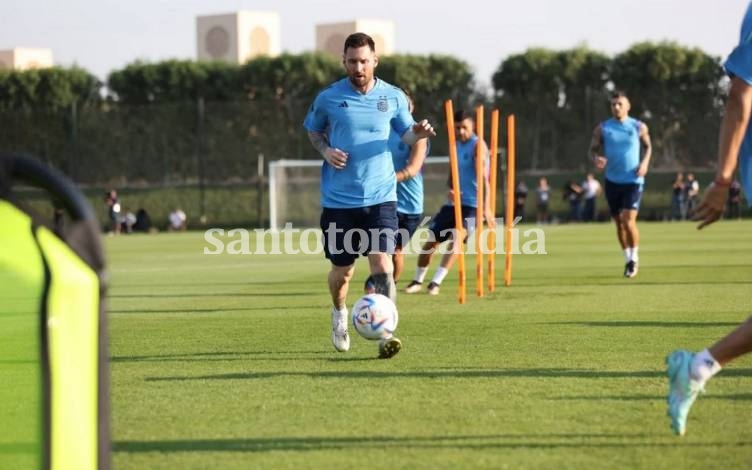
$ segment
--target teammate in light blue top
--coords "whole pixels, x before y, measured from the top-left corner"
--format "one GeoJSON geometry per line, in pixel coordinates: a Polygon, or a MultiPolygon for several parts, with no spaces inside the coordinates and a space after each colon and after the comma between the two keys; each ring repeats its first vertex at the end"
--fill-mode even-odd
{"type": "MultiPolygon", "coordinates": [[[[752,128],[749,123],[752,110],[752,3],[747,9],[742,25],[739,45],[732,51],[724,65],[725,69],[731,80],[729,95],[721,124],[718,151],[718,167],[715,180],[707,189],[701,202],[694,213],[694,219],[699,221],[698,230],[717,221],[723,214],[730,187],[734,179],[734,172],[738,163],[743,186],[748,196],[748,201],[752,201],[752,175],[750,171],[752,156],[752,128]]],[[[712,346],[696,354],[685,350],[675,350],[666,359],[667,373],[669,380],[668,413],[673,431],[681,436],[685,433],[687,417],[691,407],[707,381],[731,361],[752,351],[752,317],[749,317],[744,323],[712,346]]]]}
{"type": "MultiPolygon", "coordinates": [[[[406,98],[401,90],[375,77],[373,72],[378,64],[373,38],[363,33],[355,33],[347,37],[344,46],[343,61],[348,77],[329,86],[316,97],[304,121],[311,143],[325,160],[322,166],[321,195],[322,213],[320,221],[323,234],[325,256],[331,263],[328,284],[333,305],[331,341],[337,351],[348,351],[350,344],[347,328],[348,318],[346,298],[356,259],[362,254],[367,254],[372,278],[377,292],[396,299],[391,254],[394,250],[394,235],[397,229],[395,172],[388,146],[389,132],[397,132],[406,144],[413,145],[419,140],[436,134],[426,119],[416,124],[409,112],[406,98]],[[361,233],[367,234],[366,239],[361,239],[361,233]]],[[[401,343],[395,336],[379,341],[379,358],[390,358],[400,351],[401,343]]]]}
{"type": "Polygon", "coordinates": [[[644,177],[648,170],[652,149],[648,128],[644,123],[629,117],[630,103],[624,92],[615,92],[611,98],[611,108],[613,117],[599,124],[593,132],[590,148],[590,152],[596,167],[601,170],[605,169],[605,193],[611,214],[616,226],[618,240],[624,253],[626,263],[623,275],[631,279],[637,274],[639,258],[638,254],[639,234],[636,221],[643,190],[644,177]]]}
{"type": "MultiPolygon", "coordinates": [[[[469,233],[475,229],[474,219],[481,215],[492,229],[495,225],[494,215],[491,209],[488,179],[489,164],[488,159],[488,149],[485,143],[478,139],[474,129],[475,125],[473,117],[460,109],[454,115],[458,165],[461,207],[464,232],[469,233]],[[482,145],[483,167],[484,201],[480,208],[477,199],[478,182],[476,168],[476,148],[482,145]]],[[[453,204],[451,197],[433,218],[429,227],[430,237],[423,245],[418,260],[415,276],[404,291],[409,294],[420,292],[433,255],[437,247],[448,239],[449,245],[427,289],[429,295],[438,295],[441,284],[459,254],[459,244],[454,243],[455,225],[453,204]]]]}
{"type": "MultiPolygon", "coordinates": [[[[404,143],[396,132],[391,132],[389,139],[389,147],[391,151],[397,182],[397,205],[398,231],[395,238],[395,252],[393,258],[395,283],[399,281],[404,267],[404,258],[403,249],[420,224],[424,208],[424,190],[422,168],[424,162],[429,152],[430,144],[427,139],[419,140],[414,146],[409,146],[404,143]]],[[[406,92],[410,113],[414,112],[414,103],[410,95],[406,92]]]]}

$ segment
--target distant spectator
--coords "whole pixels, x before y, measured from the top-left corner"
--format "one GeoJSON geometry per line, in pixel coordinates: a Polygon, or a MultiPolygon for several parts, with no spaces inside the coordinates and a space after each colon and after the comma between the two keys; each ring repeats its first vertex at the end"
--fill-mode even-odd
{"type": "Polygon", "coordinates": [[[581,198],[583,190],[578,184],[571,180],[568,181],[564,187],[563,195],[563,199],[567,200],[570,206],[569,217],[570,222],[580,222],[580,210],[581,198]]]}
{"type": "Polygon", "coordinates": [[[526,184],[523,180],[520,180],[517,185],[515,189],[515,201],[514,218],[520,217],[520,221],[523,221],[525,216],[525,205],[528,194],[528,188],[526,184]]]}
{"type": "Polygon", "coordinates": [[[121,218],[121,232],[128,233],[132,233],[134,224],[137,222],[137,218],[135,214],[129,210],[124,210],[124,214],[121,218]]]}
{"type": "Polygon", "coordinates": [[[582,218],[584,222],[592,222],[596,220],[596,203],[597,197],[601,194],[602,190],[600,182],[595,178],[593,173],[588,173],[581,186],[585,203],[582,218]]]}
{"type": "Polygon", "coordinates": [[[146,210],[140,207],[136,214],[136,221],[132,228],[133,231],[142,232],[150,232],[152,224],[150,217],[146,210]]]}
{"type": "Polygon", "coordinates": [[[685,218],[686,219],[691,219],[699,199],[700,189],[699,183],[695,178],[694,173],[688,173],[686,179],[684,187],[685,218]]]}
{"type": "Polygon", "coordinates": [[[684,177],[682,172],[678,172],[672,185],[671,214],[671,220],[683,220],[684,200],[684,177]]]}
{"type": "Polygon", "coordinates": [[[168,229],[171,231],[182,231],[186,230],[187,224],[187,217],[185,213],[177,206],[169,215],[169,224],[168,229]]]}
{"type": "Polygon", "coordinates": [[[540,177],[536,191],[537,222],[540,224],[548,222],[549,215],[548,215],[550,195],[550,186],[548,185],[548,181],[546,177],[540,177]]]}
{"type": "Polygon", "coordinates": [[[116,190],[112,188],[109,192],[105,193],[105,203],[108,208],[109,229],[111,234],[116,235],[120,234],[121,230],[122,217],[121,216],[121,207],[116,190]]]}
{"type": "Polygon", "coordinates": [[[729,188],[728,198],[727,205],[727,218],[736,219],[741,219],[741,192],[742,188],[740,183],[738,179],[734,179],[729,188]]]}

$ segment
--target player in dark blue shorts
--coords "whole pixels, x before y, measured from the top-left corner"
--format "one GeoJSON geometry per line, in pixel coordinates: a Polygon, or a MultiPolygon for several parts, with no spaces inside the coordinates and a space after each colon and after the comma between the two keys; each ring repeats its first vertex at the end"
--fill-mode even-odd
{"type": "MultiPolygon", "coordinates": [[[[474,131],[474,120],[472,116],[460,110],[454,114],[458,163],[461,207],[463,222],[463,238],[475,229],[475,220],[478,204],[477,198],[476,145],[483,145],[482,155],[485,161],[483,166],[485,170],[482,182],[485,186],[483,206],[483,216],[491,228],[496,224],[490,206],[490,194],[488,183],[488,149],[484,141],[480,141],[474,131]]],[[[454,217],[454,207],[450,198],[449,202],[442,207],[433,219],[429,227],[430,237],[423,245],[418,261],[415,276],[405,290],[406,293],[416,293],[420,291],[433,255],[437,247],[443,242],[449,240],[447,251],[442,257],[441,263],[428,286],[428,294],[437,295],[441,284],[459,254],[459,244],[454,243],[456,229],[454,217]]]]}
{"type": "Polygon", "coordinates": [[[617,237],[625,257],[624,277],[633,278],[638,273],[638,257],[639,234],[637,226],[637,218],[645,175],[648,170],[652,149],[648,128],[645,124],[629,116],[630,103],[624,92],[614,92],[611,98],[611,109],[613,117],[599,124],[594,130],[590,146],[590,152],[595,166],[600,170],[605,170],[605,193],[611,215],[616,225],[617,237]]]}
{"type": "MultiPolygon", "coordinates": [[[[331,341],[337,351],[348,351],[350,344],[347,328],[348,318],[346,298],[356,259],[362,254],[368,255],[370,271],[378,292],[396,298],[391,257],[397,224],[396,209],[396,177],[391,155],[387,143],[391,131],[396,132],[407,145],[413,145],[419,140],[436,134],[426,119],[416,124],[411,115],[405,94],[398,88],[375,77],[374,72],[378,62],[373,39],[364,33],[355,33],[347,37],[344,45],[343,62],[348,76],[332,84],[317,95],[304,121],[311,143],[324,159],[321,175],[321,225],[324,235],[325,253],[332,265],[327,279],[333,305],[331,341]]],[[[390,358],[400,350],[402,344],[395,336],[380,341],[379,357],[390,358]]]]}

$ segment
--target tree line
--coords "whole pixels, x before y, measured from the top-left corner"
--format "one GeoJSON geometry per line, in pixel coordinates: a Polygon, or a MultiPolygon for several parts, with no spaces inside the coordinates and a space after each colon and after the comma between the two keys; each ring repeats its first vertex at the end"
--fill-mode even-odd
{"type": "MultiPolygon", "coordinates": [[[[241,65],[183,60],[170,60],[157,63],[135,62],[111,73],[104,83],[82,68],[55,68],[25,71],[0,71],[0,149],[32,152],[62,168],[82,182],[143,181],[152,183],[246,179],[254,175],[257,155],[264,154],[268,160],[280,158],[318,158],[308,144],[301,122],[316,93],[344,75],[340,60],[324,53],[304,53],[258,58],[241,65]]],[[[416,104],[416,118],[426,117],[439,124],[444,123],[443,102],[450,97],[457,107],[471,108],[477,104],[500,107],[504,115],[515,113],[518,125],[518,165],[522,170],[579,169],[586,165],[587,148],[593,127],[608,116],[608,97],[611,90],[622,89],[631,97],[634,116],[646,122],[653,136],[655,165],[667,168],[707,166],[711,162],[725,90],[724,74],[718,58],[671,42],[638,44],[612,57],[584,47],[561,51],[535,48],[502,59],[493,75],[490,93],[479,89],[471,67],[462,59],[445,55],[395,55],[381,58],[376,75],[411,92],[416,104]]],[[[431,144],[435,155],[447,154],[446,131],[431,144]]]]}

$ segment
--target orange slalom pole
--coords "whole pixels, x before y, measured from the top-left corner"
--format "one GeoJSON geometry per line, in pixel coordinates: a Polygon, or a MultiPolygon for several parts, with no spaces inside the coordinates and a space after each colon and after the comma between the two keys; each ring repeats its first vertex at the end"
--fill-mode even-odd
{"type": "Polygon", "coordinates": [[[445,110],[448,133],[448,138],[453,198],[455,222],[455,226],[457,235],[453,249],[457,249],[459,254],[458,267],[459,286],[458,299],[460,304],[465,304],[466,288],[466,281],[465,264],[462,231],[462,219],[459,180],[458,158],[457,154],[455,134],[455,127],[453,105],[450,99],[445,102],[445,110]]]}
{"type": "Polygon", "coordinates": [[[515,115],[509,115],[507,121],[508,144],[507,155],[507,192],[506,203],[505,226],[505,258],[504,285],[507,286],[511,285],[512,275],[512,224],[514,217],[515,168],[516,151],[515,146],[515,115]]]}
{"type": "Polygon", "coordinates": [[[481,234],[483,227],[484,188],[485,176],[485,148],[483,144],[484,140],[484,106],[479,104],[476,108],[476,133],[478,140],[476,146],[476,164],[477,202],[475,236],[476,256],[476,295],[483,298],[484,292],[483,253],[481,245],[481,234]]]}
{"type": "MultiPolygon", "coordinates": [[[[491,114],[490,158],[489,175],[490,204],[492,213],[496,215],[497,182],[498,164],[498,155],[497,151],[498,147],[499,117],[500,112],[499,109],[494,109],[491,114]]],[[[496,239],[496,234],[495,229],[489,233],[488,248],[489,246],[489,254],[487,262],[488,268],[487,280],[489,293],[495,291],[495,261],[496,239]]]]}

